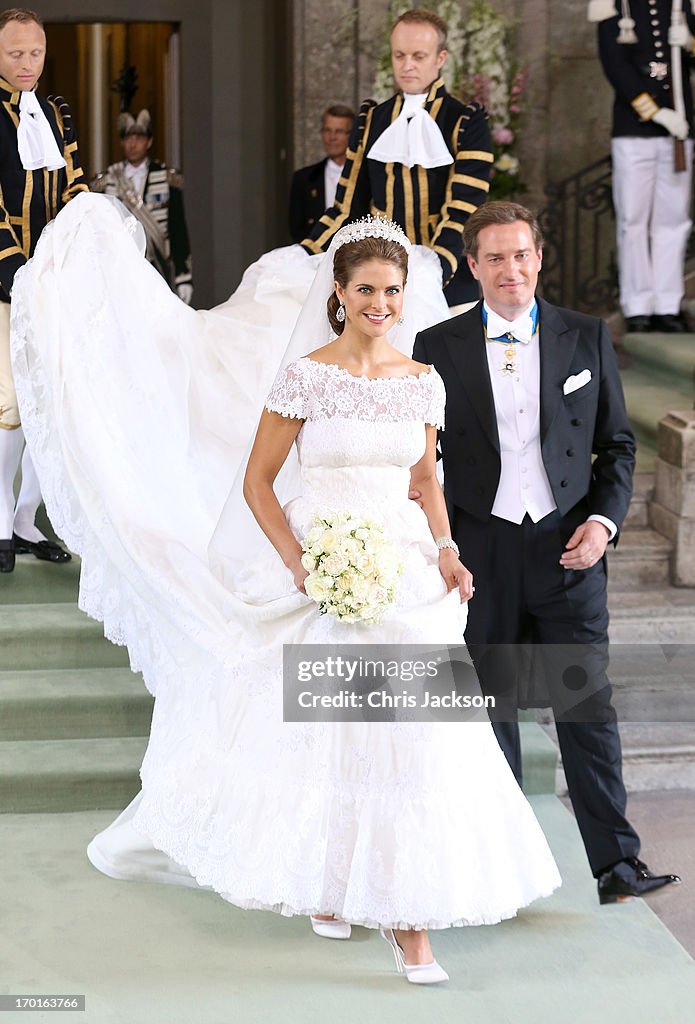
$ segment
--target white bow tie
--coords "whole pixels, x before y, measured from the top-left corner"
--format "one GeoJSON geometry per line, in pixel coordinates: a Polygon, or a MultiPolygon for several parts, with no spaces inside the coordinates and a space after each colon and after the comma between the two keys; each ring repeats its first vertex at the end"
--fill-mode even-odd
{"type": "Polygon", "coordinates": [[[514,321],[508,321],[500,316],[485,304],[485,309],[487,313],[487,339],[494,339],[503,338],[510,334],[516,340],[525,344],[529,343],[535,332],[534,320],[531,314],[534,303],[514,321]]]}
{"type": "Polygon", "coordinates": [[[454,162],[440,130],[435,121],[423,107],[428,94],[404,94],[403,106],[399,115],[378,138],[367,154],[367,158],[386,163],[400,163],[410,168],[416,165],[429,168],[447,165],[454,162]]]}
{"type": "Polygon", "coordinates": [[[20,159],[25,170],[35,170],[43,168],[50,170],[56,170],[66,166],[66,162],[58,147],[54,134],[34,91],[22,91],[19,105],[20,119],[17,131],[17,142],[20,159]]]}

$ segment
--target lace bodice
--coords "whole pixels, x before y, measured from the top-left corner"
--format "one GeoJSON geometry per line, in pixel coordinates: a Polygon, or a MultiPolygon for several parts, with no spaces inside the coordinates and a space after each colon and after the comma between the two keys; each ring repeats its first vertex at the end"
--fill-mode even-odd
{"type": "Polygon", "coordinates": [[[422,457],[425,444],[424,424],[443,425],[445,394],[443,381],[434,369],[403,377],[378,378],[358,377],[338,366],[320,363],[305,357],[292,363],[278,374],[266,403],[266,409],[305,421],[296,440],[302,466],[412,466],[422,457]]]}
{"type": "Polygon", "coordinates": [[[266,404],[268,410],[304,420],[296,442],[299,456],[304,494],[320,499],[321,503],[354,506],[408,498],[409,469],[423,457],[426,441],[425,424],[442,425],[444,415],[445,392],[442,380],[434,369],[403,377],[379,378],[358,377],[343,368],[304,357],[290,364],[278,374],[266,404]]]}

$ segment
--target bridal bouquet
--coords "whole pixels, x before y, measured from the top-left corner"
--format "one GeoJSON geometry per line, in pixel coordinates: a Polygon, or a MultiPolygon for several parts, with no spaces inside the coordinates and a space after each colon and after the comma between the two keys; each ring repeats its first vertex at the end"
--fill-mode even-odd
{"type": "Polygon", "coordinates": [[[303,551],[302,564],[309,573],[305,581],[305,589],[308,596],[318,604],[321,613],[331,615],[342,621],[377,624],[387,606],[395,600],[398,579],[403,567],[381,524],[369,518],[356,516],[348,512],[339,512],[316,517],[302,544],[303,551]]]}

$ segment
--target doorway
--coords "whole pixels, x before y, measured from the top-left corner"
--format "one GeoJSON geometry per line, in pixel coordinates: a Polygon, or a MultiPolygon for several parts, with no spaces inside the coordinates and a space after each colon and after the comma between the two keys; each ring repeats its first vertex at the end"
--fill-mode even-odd
{"type": "Polygon", "coordinates": [[[120,110],[127,110],[135,116],[144,107],[151,113],[154,140],[152,150],[154,156],[168,165],[182,169],[182,143],[181,50],[179,24],[175,22],[79,23],[46,22],[45,27],[47,38],[47,58],[40,91],[46,95],[59,94],[65,96],[72,110],[80,147],[81,162],[88,180],[122,157],[117,121],[120,110]]]}

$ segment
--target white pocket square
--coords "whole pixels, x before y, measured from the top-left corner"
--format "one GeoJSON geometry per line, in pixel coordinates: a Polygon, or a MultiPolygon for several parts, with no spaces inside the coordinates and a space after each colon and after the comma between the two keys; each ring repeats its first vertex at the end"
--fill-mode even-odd
{"type": "Polygon", "coordinates": [[[592,379],[592,375],[589,369],[584,369],[579,374],[568,377],[563,384],[563,394],[567,395],[586,385],[592,379]]]}

